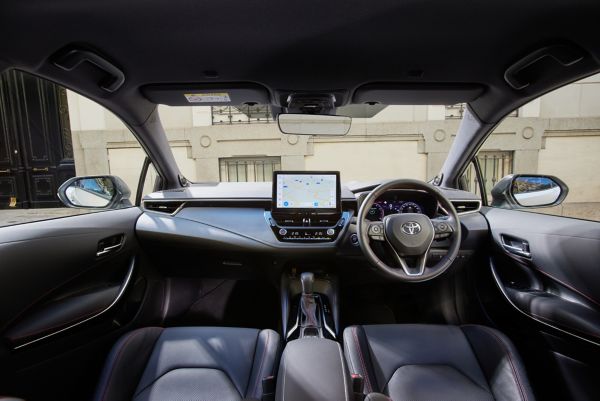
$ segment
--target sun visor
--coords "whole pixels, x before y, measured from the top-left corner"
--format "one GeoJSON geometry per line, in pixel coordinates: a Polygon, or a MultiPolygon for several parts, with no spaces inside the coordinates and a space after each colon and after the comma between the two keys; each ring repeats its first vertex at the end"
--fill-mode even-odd
{"type": "Polygon", "coordinates": [[[354,93],[352,104],[360,104],[371,103],[389,105],[450,105],[460,103],[471,102],[480,96],[484,92],[485,86],[477,84],[412,84],[390,83],[374,83],[361,86],[354,93]]]}
{"type": "Polygon", "coordinates": [[[142,92],[147,99],[154,103],[172,106],[209,106],[230,105],[253,104],[270,104],[269,91],[261,85],[250,83],[228,83],[226,84],[180,84],[172,85],[168,84],[154,85],[148,85],[141,88],[142,92]]]}

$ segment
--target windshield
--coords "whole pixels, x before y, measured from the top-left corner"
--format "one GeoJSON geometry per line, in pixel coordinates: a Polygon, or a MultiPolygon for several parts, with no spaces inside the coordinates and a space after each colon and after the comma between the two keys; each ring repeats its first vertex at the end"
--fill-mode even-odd
{"type": "Polygon", "coordinates": [[[352,117],[352,127],[346,136],[302,136],[281,134],[268,106],[169,107],[159,106],[160,116],[181,171],[191,182],[256,182],[272,180],[273,170],[297,170],[340,171],[342,182],[370,182],[401,177],[428,180],[434,177],[439,171],[464,112],[464,104],[454,106],[434,105],[396,106],[372,105],[360,105],[338,108],[337,114],[352,117]]]}

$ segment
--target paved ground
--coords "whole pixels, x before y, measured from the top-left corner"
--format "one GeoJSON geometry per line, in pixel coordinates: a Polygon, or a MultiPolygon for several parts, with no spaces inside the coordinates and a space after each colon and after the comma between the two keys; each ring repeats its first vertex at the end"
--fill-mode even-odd
{"type": "Polygon", "coordinates": [[[89,210],[68,208],[50,208],[48,209],[6,209],[0,210],[0,227],[5,226],[41,220],[51,219],[81,214],[89,213],[89,210]]]}

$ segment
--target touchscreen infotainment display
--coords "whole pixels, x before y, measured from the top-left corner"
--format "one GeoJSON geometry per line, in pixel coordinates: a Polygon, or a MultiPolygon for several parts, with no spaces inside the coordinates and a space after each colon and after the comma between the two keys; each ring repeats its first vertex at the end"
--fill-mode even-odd
{"type": "Polygon", "coordinates": [[[339,201],[339,173],[335,172],[276,172],[274,175],[274,204],[275,208],[280,210],[291,209],[314,209],[321,210],[326,209],[333,210],[338,209],[339,201]]]}

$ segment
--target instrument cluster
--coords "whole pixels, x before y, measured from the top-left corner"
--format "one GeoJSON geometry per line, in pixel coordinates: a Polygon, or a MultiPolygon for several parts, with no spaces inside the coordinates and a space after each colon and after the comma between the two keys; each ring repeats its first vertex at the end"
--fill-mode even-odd
{"type": "Polygon", "coordinates": [[[381,221],[385,216],[393,214],[404,213],[417,213],[422,214],[423,210],[422,206],[415,202],[409,201],[396,201],[378,200],[372,206],[367,215],[367,219],[374,221],[381,221]]]}
{"type": "Polygon", "coordinates": [[[434,197],[421,191],[409,190],[390,190],[377,199],[367,213],[367,219],[373,221],[381,221],[385,216],[402,213],[413,213],[424,214],[431,218],[435,217],[438,205],[434,197]]]}

